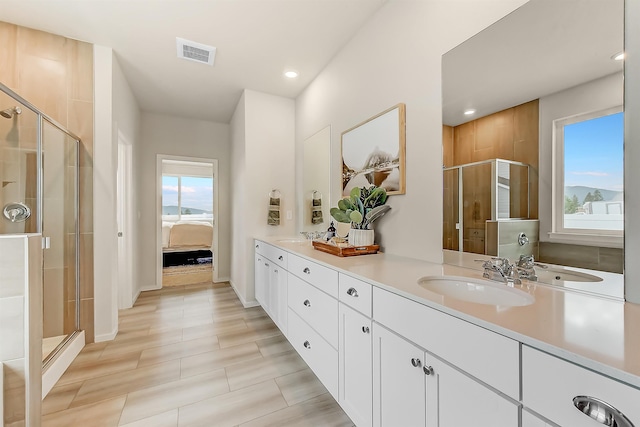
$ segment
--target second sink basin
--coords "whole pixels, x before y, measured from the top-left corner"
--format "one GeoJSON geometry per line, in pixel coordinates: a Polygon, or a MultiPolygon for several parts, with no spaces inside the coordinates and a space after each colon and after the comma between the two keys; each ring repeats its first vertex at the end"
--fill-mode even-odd
{"type": "Polygon", "coordinates": [[[500,283],[471,278],[447,276],[429,276],[418,279],[418,284],[428,290],[444,296],[468,302],[488,305],[505,306],[524,306],[532,304],[536,299],[527,293],[500,283]]]}

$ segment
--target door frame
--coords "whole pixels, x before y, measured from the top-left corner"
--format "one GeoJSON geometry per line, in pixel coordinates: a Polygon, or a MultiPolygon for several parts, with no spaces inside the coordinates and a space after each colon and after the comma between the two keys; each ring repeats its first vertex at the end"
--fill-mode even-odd
{"type": "Polygon", "coordinates": [[[116,126],[114,130],[117,137],[116,154],[116,222],[118,235],[117,239],[118,291],[118,309],[131,308],[138,295],[134,295],[133,284],[133,265],[132,261],[133,253],[133,165],[133,147],[126,137],[116,126]]]}
{"type": "Polygon", "coordinates": [[[218,159],[157,154],[156,171],[156,285],[157,289],[162,288],[162,270],[163,266],[162,253],[162,164],[164,160],[182,161],[200,163],[208,163],[212,165],[213,173],[213,214],[214,218],[213,225],[213,238],[212,249],[214,264],[213,263],[212,282],[218,282],[218,274],[219,268],[215,268],[217,260],[219,235],[218,228],[219,218],[218,199],[219,191],[218,184],[219,180],[218,165],[218,159]]]}

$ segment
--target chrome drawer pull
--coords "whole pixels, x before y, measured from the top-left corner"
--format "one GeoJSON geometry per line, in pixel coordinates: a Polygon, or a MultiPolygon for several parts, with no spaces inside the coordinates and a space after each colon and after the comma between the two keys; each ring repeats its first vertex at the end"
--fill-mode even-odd
{"type": "Polygon", "coordinates": [[[305,348],[310,349],[311,349],[311,345],[310,345],[309,341],[305,341],[303,344],[305,348]]]}
{"type": "Polygon", "coordinates": [[[420,367],[421,365],[421,360],[416,358],[412,358],[411,360],[411,364],[415,367],[420,367]]]}
{"type": "Polygon", "coordinates": [[[257,245],[256,243],[255,248],[258,249],[259,247],[258,243],[257,245]]]}
{"type": "Polygon", "coordinates": [[[425,374],[425,375],[430,376],[428,375],[433,375],[434,371],[432,367],[430,366],[425,366],[424,365],[423,370],[425,374]]]}
{"type": "Polygon", "coordinates": [[[308,299],[304,301],[303,304],[307,307],[311,307],[311,304],[309,300],[308,299]]]}
{"type": "Polygon", "coordinates": [[[283,261],[283,256],[282,255],[277,258],[281,261],[283,261]]]}
{"type": "Polygon", "coordinates": [[[630,420],[622,413],[614,407],[607,403],[597,398],[586,396],[577,396],[573,398],[573,403],[576,408],[599,423],[607,426],[616,427],[634,427],[630,420]]]}
{"type": "Polygon", "coordinates": [[[356,298],[359,296],[357,290],[354,288],[352,287],[348,289],[347,292],[348,295],[353,297],[356,298]]]}
{"type": "Polygon", "coordinates": [[[362,329],[363,333],[368,333],[366,334],[370,333],[370,328],[367,326],[363,326],[362,329]]]}
{"type": "Polygon", "coordinates": [[[310,274],[310,269],[307,267],[305,267],[303,271],[303,273],[310,274]]]}

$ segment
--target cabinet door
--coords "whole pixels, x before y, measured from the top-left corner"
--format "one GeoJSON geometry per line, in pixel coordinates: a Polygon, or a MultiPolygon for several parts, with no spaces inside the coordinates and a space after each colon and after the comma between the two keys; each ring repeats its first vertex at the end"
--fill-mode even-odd
{"type": "Polygon", "coordinates": [[[268,302],[267,295],[269,276],[268,270],[269,266],[267,259],[263,256],[259,254],[255,254],[255,270],[254,274],[255,292],[255,297],[256,299],[267,312],[268,310],[268,302]]]}
{"type": "Polygon", "coordinates": [[[424,351],[410,342],[402,338],[378,324],[374,324],[374,364],[373,368],[374,378],[374,404],[373,425],[379,427],[408,427],[417,426],[424,427],[426,414],[426,376],[423,372],[424,351]]]}
{"type": "Polygon", "coordinates": [[[371,332],[372,324],[370,319],[345,305],[340,302],[339,314],[339,403],[354,423],[360,427],[372,426],[372,398],[373,394],[372,375],[372,337],[371,332]]]}
{"type": "Polygon", "coordinates": [[[433,356],[429,355],[426,360],[427,366],[424,373],[428,372],[427,379],[427,392],[428,398],[427,407],[428,425],[442,427],[473,427],[518,426],[519,422],[519,408],[518,404],[499,395],[492,390],[433,356]]]}
{"type": "Polygon", "coordinates": [[[269,313],[276,324],[286,336],[287,332],[287,271],[272,263],[269,270],[269,313]]]}

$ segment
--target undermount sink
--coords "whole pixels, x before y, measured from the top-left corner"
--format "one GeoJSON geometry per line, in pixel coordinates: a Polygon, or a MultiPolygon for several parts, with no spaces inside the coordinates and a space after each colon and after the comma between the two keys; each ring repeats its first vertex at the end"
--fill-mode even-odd
{"type": "Polygon", "coordinates": [[[418,284],[428,290],[441,295],[468,302],[488,305],[505,306],[524,306],[532,304],[536,299],[529,294],[501,283],[462,277],[442,276],[431,276],[419,279],[418,284]]]}
{"type": "Polygon", "coordinates": [[[599,282],[604,280],[600,277],[589,274],[562,268],[550,267],[546,269],[540,268],[535,269],[539,282],[554,284],[558,282],[599,282]]]}

